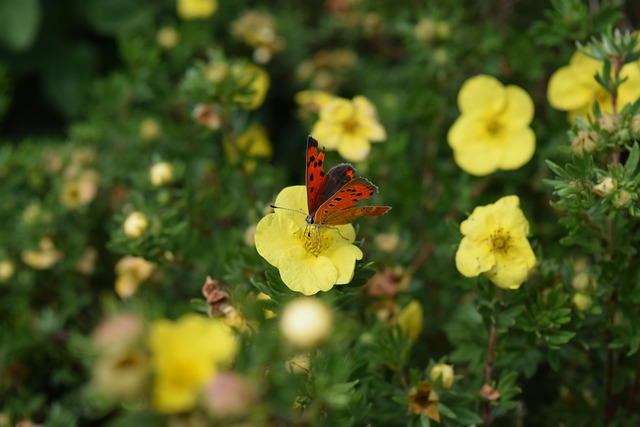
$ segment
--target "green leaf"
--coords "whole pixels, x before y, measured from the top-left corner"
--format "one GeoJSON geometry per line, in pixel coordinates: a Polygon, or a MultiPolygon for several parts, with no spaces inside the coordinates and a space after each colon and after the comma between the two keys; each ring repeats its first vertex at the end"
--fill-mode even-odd
{"type": "Polygon", "coordinates": [[[637,168],[640,157],[640,148],[637,142],[635,142],[632,148],[629,153],[629,156],[625,164],[625,168],[629,174],[633,174],[637,168]]]}
{"type": "Polygon", "coordinates": [[[570,175],[562,168],[560,166],[549,160],[545,161],[548,167],[558,176],[568,180],[572,179],[571,175],[570,175]]]}
{"type": "Polygon", "coordinates": [[[38,0],[2,0],[0,4],[0,43],[15,51],[26,51],[33,43],[37,34],[41,18],[40,3],[38,0]]]}
{"type": "Polygon", "coordinates": [[[117,34],[130,33],[145,27],[152,23],[153,13],[153,8],[144,4],[138,0],[112,0],[108,1],[98,0],[91,0],[86,2],[86,6],[87,17],[90,23],[99,31],[108,35],[117,34]]]}

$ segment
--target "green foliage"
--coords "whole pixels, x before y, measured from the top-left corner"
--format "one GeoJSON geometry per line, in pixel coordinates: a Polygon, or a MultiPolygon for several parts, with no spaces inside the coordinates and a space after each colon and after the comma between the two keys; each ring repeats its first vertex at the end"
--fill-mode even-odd
{"type": "MultiPolygon", "coordinates": [[[[637,262],[640,177],[640,101],[603,110],[595,103],[590,115],[568,124],[563,114],[547,108],[546,91],[549,75],[568,62],[577,40],[581,51],[604,63],[595,80],[613,100],[631,81],[619,72],[624,64],[635,65],[640,57],[637,36],[611,29],[625,13],[619,2],[605,2],[595,11],[592,2],[575,0],[509,2],[319,2],[220,2],[213,17],[191,20],[180,18],[174,1],[70,1],[54,11],[45,1],[5,1],[0,7],[0,192],[0,366],[0,426],[29,421],[53,426],[209,425],[214,417],[201,399],[186,413],[161,415],[150,406],[153,375],[133,401],[112,396],[104,383],[100,331],[117,314],[135,313],[142,322],[141,359],[151,358],[143,338],[156,319],[174,319],[193,311],[225,320],[236,331],[239,351],[230,370],[254,385],[251,406],[238,416],[214,420],[219,425],[353,426],[588,425],[637,425],[640,331],[640,269],[637,262]],[[355,266],[351,281],[315,296],[329,305],[334,324],[333,334],[315,348],[301,350],[281,337],[281,311],[299,295],[287,288],[278,271],[255,252],[254,229],[282,188],[303,183],[305,141],[319,113],[295,105],[295,94],[306,89],[325,90],[346,98],[363,95],[372,101],[388,137],[355,167],[381,189],[370,204],[394,207],[381,218],[357,220],[357,245],[365,255],[355,266]],[[481,72],[526,89],[535,102],[536,156],[521,169],[476,178],[457,169],[446,134],[459,113],[455,108],[458,91],[468,78],[481,72]],[[459,224],[476,208],[510,194],[519,194],[537,264],[519,289],[498,289],[484,275],[470,280],[456,272],[455,254],[461,239],[459,224]],[[268,42],[260,45],[237,28],[246,11],[264,13],[276,23],[257,25],[268,42]],[[242,147],[243,138],[257,124],[264,126],[274,156],[254,151],[255,139],[242,147]],[[264,104],[251,105],[260,92],[259,76],[242,74],[245,65],[259,63],[271,80],[264,104]],[[404,310],[417,301],[424,311],[416,338],[410,336],[404,310]],[[431,376],[431,369],[442,362],[456,367],[453,386],[431,376]],[[48,112],[25,110],[29,94],[37,92],[37,99],[50,104],[48,112]],[[143,214],[147,222],[132,232],[124,224],[134,211],[143,214]],[[171,176],[153,177],[152,166],[166,161],[171,176]],[[63,128],[46,120],[52,111],[64,119],[63,128]],[[434,393],[415,397],[418,389],[434,393]],[[138,263],[125,269],[122,260],[138,263]]],[[[107,378],[117,382],[120,368],[135,368],[135,357],[109,367],[107,378]]],[[[336,151],[326,151],[326,167],[342,162],[336,151]]]]}

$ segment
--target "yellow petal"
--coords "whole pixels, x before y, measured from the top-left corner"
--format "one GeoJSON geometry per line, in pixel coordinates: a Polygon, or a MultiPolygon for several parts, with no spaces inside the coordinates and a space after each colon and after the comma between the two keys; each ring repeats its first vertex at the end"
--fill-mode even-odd
{"type": "Polygon", "coordinates": [[[339,145],[343,127],[332,122],[323,121],[319,121],[314,124],[310,134],[318,141],[320,146],[329,150],[335,150],[339,145]]]}
{"type": "Polygon", "coordinates": [[[313,295],[320,291],[328,291],[336,284],[338,276],[338,272],[331,259],[321,255],[316,257],[310,254],[301,246],[297,246],[286,251],[280,263],[279,268],[282,280],[291,290],[302,293],[306,295],[313,295]]]}
{"type": "Polygon", "coordinates": [[[360,116],[358,119],[358,127],[356,130],[357,134],[365,138],[370,141],[377,142],[384,141],[387,137],[386,130],[375,118],[369,117],[360,116]]]}
{"type": "MultiPolygon", "coordinates": [[[[515,195],[511,195],[503,197],[496,202],[493,206],[494,211],[499,214],[498,226],[506,230],[512,237],[517,239],[526,238],[529,232],[529,223],[524,214],[520,208],[520,204],[519,197],[515,195]]],[[[498,216],[498,214],[494,214],[494,216],[498,216]]]]}
{"type": "Polygon", "coordinates": [[[343,134],[338,147],[338,153],[346,160],[354,162],[359,162],[365,160],[369,153],[371,148],[369,140],[358,135],[345,133],[343,134]]]}
{"type": "Polygon", "coordinates": [[[567,111],[575,110],[580,108],[589,107],[594,100],[594,93],[597,88],[597,83],[593,78],[593,74],[586,70],[580,69],[570,66],[565,66],[554,72],[549,81],[547,91],[547,95],[549,102],[553,108],[560,110],[567,111]]]}
{"type": "Polygon", "coordinates": [[[635,102],[640,96],[640,67],[639,62],[635,62],[626,65],[621,69],[621,78],[627,78],[627,80],[621,84],[618,90],[618,108],[619,110],[626,104],[635,102]]]}
{"type": "Polygon", "coordinates": [[[502,156],[501,148],[498,144],[493,144],[489,141],[468,140],[467,145],[454,151],[454,159],[456,163],[461,169],[470,174],[477,176],[484,176],[496,171],[500,163],[502,156]]]}
{"type": "Polygon", "coordinates": [[[489,249],[489,247],[485,241],[475,241],[465,236],[462,240],[456,253],[455,260],[456,266],[459,272],[466,277],[475,277],[484,272],[488,271],[494,266],[496,261],[494,255],[489,249]]]}
{"type": "Polygon", "coordinates": [[[354,97],[352,101],[358,113],[358,114],[362,114],[368,117],[377,118],[377,112],[374,104],[367,98],[363,96],[359,95],[359,96],[354,97]]]}
{"type": "Polygon", "coordinates": [[[323,121],[336,123],[343,123],[351,119],[355,113],[355,107],[349,100],[336,97],[325,105],[322,108],[320,112],[320,120],[323,121]]]}
{"type": "Polygon", "coordinates": [[[529,161],[533,156],[535,149],[535,134],[529,127],[519,128],[520,129],[509,130],[502,133],[502,137],[499,143],[502,148],[501,158],[498,165],[500,169],[509,170],[518,169],[529,161]]]}
{"type": "Polygon", "coordinates": [[[411,338],[416,339],[420,336],[423,326],[424,315],[422,306],[418,300],[412,300],[400,313],[398,316],[398,324],[403,332],[411,338]]]}
{"type": "Polygon", "coordinates": [[[331,93],[319,90],[305,90],[295,94],[295,102],[300,105],[304,106],[308,105],[312,105],[315,110],[315,108],[319,109],[336,97],[331,93]]]}
{"type": "Polygon", "coordinates": [[[275,206],[289,209],[291,210],[281,209],[275,209],[275,213],[279,215],[284,215],[294,222],[299,227],[305,225],[306,214],[308,214],[307,203],[306,187],[302,185],[285,187],[278,195],[274,203],[275,206]]]}
{"type": "Polygon", "coordinates": [[[448,143],[454,150],[459,149],[463,149],[468,145],[470,141],[477,140],[479,135],[486,134],[486,125],[480,117],[471,115],[463,115],[456,120],[448,131],[447,138],[448,143]]]}
{"type": "MultiPolygon", "coordinates": [[[[330,259],[338,273],[335,284],[347,284],[352,280],[354,273],[356,260],[359,260],[363,258],[363,254],[360,248],[350,243],[354,240],[349,241],[339,237],[343,242],[336,245],[323,252],[326,257],[330,259]]],[[[345,238],[350,238],[349,234],[344,232],[347,230],[340,232],[345,238]]],[[[355,232],[350,224],[348,227],[352,230],[353,236],[355,236],[355,232]]]]}
{"type": "Polygon", "coordinates": [[[488,278],[497,286],[507,289],[517,289],[527,278],[529,273],[534,266],[536,261],[535,256],[527,239],[524,238],[513,241],[506,254],[500,253],[496,254],[496,262],[492,269],[486,273],[488,278]]]}
{"type": "Polygon", "coordinates": [[[486,75],[478,75],[467,80],[462,86],[458,95],[458,105],[462,114],[468,114],[486,110],[498,113],[503,110],[506,101],[505,88],[498,80],[493,77],[486,75]]]}
{"type": "Polygon", "coordinates": [[[501,115],[502,121],[509,124],[509,126],[514,128],[529,125],[533,119],[534,115],[534,107],[533,100],[527,92],[521,88],[516,86],[511,85],[506,87],[506,93],[507,101],[504,110],[501,115]]]}
{"type": "Polygon", "coordinates": [[[288,251],[297,247],[302,248],[297,232],[301,227],[289,218],[290,212],[286,214],[270,214],[266,216],[257,224],[254,238],[257,252],[268,262],[276,268],[280,268],[283,261],[286,261],[288,251]]]}

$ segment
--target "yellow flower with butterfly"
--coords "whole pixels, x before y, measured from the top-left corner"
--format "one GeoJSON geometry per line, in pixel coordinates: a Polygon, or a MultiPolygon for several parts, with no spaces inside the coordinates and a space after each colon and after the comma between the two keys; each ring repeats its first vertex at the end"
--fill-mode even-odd
{"type": "Polygon", "coordinates": [[[306,185],[287,187],[280,192],[274,204],[275,212],[264,217],[257,225],[255,235],[256,248],[259,254],[279,270],[282,280],[292,290],[309,296],[321,291],[327,291],[336,285],[349,283],[353,277],[356,260],[362,259],[362,251],[354,244],[355,230],[349,223],[360,217],[370,217],[382,215],[389,210],[389,206],[355,206],[359,201],[369,198],[378,192],[378,188],[363,177],[354,178],[355,169],[349,164],[340,164],[324,173],[324,150],[318,152],[318,142],[310,136],[307,142],[306,185]]]}

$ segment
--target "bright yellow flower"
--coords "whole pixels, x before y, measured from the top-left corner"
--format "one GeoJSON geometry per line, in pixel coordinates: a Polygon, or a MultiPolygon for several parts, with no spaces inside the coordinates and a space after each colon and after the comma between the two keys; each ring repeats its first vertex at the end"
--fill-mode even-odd
{"type": "Polygon", "coordinates": [[[251,93],[243,94],[237,94],[233,96],[233,102],[240,104],[243,109],[250,110],[255,110],[263,104],[270,85],[270,79],[268,74],[265,69],[247,61],[235,64],[231,68],[231,72],[238,80],[239,85],[241,89],[249,91],[251,93]]]}
{"type": "Polygon", "coordinates": [[[323,105],[320,110],[320,117],[313,127],[311,134],[320,141],[327,150],[336,150],[344,159],[355,162],[362,161],[366,159],[370,151],[370,142],[381,142],[387,138],[386,129],[379,123],[375,106],[365,96],[356,96],[352,100],[336,97],[323,105]]]}
{"type": "Polygon", "coordinates": [[[218,319],[208,318],[194,314],[187,314],[175,322],[162,319],[154,322],[151,327],[148,344],[151,351],[152,365],[155,376],[152,400],[154,408],[160,413],[171,413],[187,411],[193,408],[202,389],[217,373],[219,369],[228,366],[236,353],[237,345],[232,330],[218,319]]]}
{"type": "Polygon", "coordinates": [[[463,85],[458,95],[458,105],[461,115],[453,124],[447,135],[448,142],[453,150],[455,163],[463,170],[473,175],[482,176],[492,173],[499,169],[512,170],[521,167],[531,159],[535,150],[535,135],[529,126],[534,116],[534,106],[531,97],[521,88],[511,85],[505,87],[496,79],[487,75],[478,75],[467,80],[463,85]]]}
{"type": "Polygon", "coordinates": [[[239,152],[247,159],[243,165],[246,171],[251,172],[255,170],[257,163],[252,158],[260,157],[268,159],[272,157],[273,149],[265,127],[257,123],[252,125],[242,134],[237,138],[234,145],[228,140],[224,140],[224,150],[227,157],[231,162],[237,161],[239,152]]]}
{"type": "Polygon", "coordinates": [[[180,17],[185,20],[202,19],[208,18],[214,14],[218,7],[218,0],[177,0],[177,12],[180,17]]]}
{"type": "Polygon", "coordinates": [[[398,314],[398,323],[403,333],[414,340],[418,338],[422,332],[424,315],[422,306],[418,300],[413,300],[398,314]]]}
{"type": "MultiPolygon", "coordinates": [[[[327,291],[336,285],[349,283],[353,277],[356,260],[362,259],[362,251],[352,244],[355,239],[355,230],[350,224],[338,226],[334,229],[325,228],[307,227],[304,214],[283,209],[276,209],[275,213],[267,215],[256,226],[255,243],[258,253],[272,265],[279,269],[282,280],[291,290],[311,296],[319,291],[327,291]]],[[[305,186],[293,186],[282,189],[275,202],[276,206],[307,212],[306,197],[305,186]]]]}
{"type": "Polygon", "coordinates": [[[515,196],[507,196],[502,198],[495,203],[484,206],[476,207],[468,219],[462,222],[460,229],[464,236],[456,254],[456,266],[459,272],[467,277],[475,277],[484,272],[496,286],[508,289],[517,289],[526,280],[529,273],[536,263],[536,259],[528,240],[529,224],[519,206],[519,198],[515,196]]]}
{"type": "MultiPolygon", "coordinates": [[[[574,122],[576,117],[586,118],[591,113],[592,103],[597,102],[602,112],[612,112],[612,106],[610,94],[595,80],[594,76],[597,72],[601,73],[603,68],[603,62],[589,57],[578,51],[572,57],[568,65],[560,68],[551,76],[547,90],[547,95],[550,105],[558,110],[567,111],[570,122],[574,122]]],[[[640,96],[640,66],[636,63],[631,63],[624,66],[621,71],[621,77],[628,79],[618,88],[618,111],[626,104],[635,102],[640,96]]]]}

